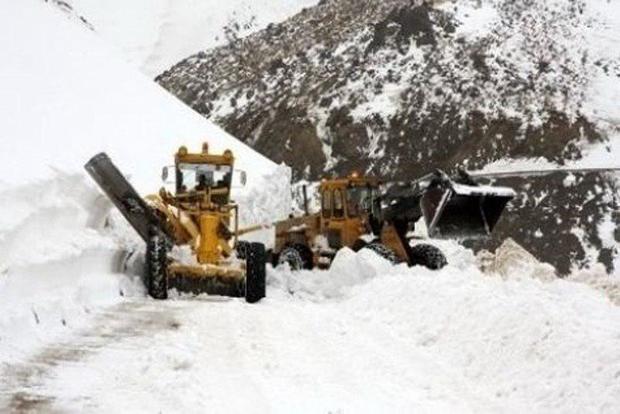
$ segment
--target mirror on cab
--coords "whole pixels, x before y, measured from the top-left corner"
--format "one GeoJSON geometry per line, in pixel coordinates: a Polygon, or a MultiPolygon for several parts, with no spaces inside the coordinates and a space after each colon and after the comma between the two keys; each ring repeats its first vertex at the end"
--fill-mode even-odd
{"type": "Polygon", "coordinates": [[[175,167],[173,166],[167,166],[163,167],[161,176],[162,180],[163,183],[170,184],[174,182],[174,171],[175,167]]]}
{"type": "Polygon", "coordinates": [[[238,187],[245,187],[247,183],[247,175],[246,171],[242,170],[235,169],[234,172],[233,177],[235,177],[233,180],[233,186],[238,187]]]}

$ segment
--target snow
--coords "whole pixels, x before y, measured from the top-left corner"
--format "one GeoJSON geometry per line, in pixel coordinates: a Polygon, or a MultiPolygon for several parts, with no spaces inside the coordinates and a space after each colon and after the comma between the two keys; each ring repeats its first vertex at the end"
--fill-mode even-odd
{"type": "Polygon", "coordinates": [[[14,367],[16,372],[27,373],[13,381],[38,402],[43,410],[106,412],[114,411],[149,412],[155,411],[228,412],[375,412],[379,411],[470,412],[550,412],[614,412],[620,402],[620,309],[586,283],[563,281],[550,276],[554,271],[509,243],[490,259],[493,268],[481,273],[471,252],[448,241],[440,246],[450,252],[451,264],[440,272],[389,264],[371,252],[340,251],[331,270],[296,273],[270,269],[268,299],[255,307],[234,299],[184,297],[161,303],[132,298],[95,316],[95,324],[69,334],[34,359],[40,366],[36,375],[28,374],[29,361],[14,367]],[[62,352],[67,348],[75,350],[70,356],[62,352]]]}
{"type": "MultiPolygon", "coordinates": [[[[0,71],[0,162],[0,411],[79,412],[415,412],[556,412],[616,412],[620,404],[620,282],[602,278],[602,269],[583,270],[567,280],[556,279],[553,267],[540,263],[514,243],[508,242],[494,255],[486,252],[478,256],[453,242],[437,242],[451,263],[441,271],[395,266],[368,251],[340,250],[330,271],[294,271],[268,268],[268,298],[253,306],[240,299],[178,296],[164,303],[147,299],[138,277],[139,254],[124,260],[138,238],[84,173],[81,166],[96,151],[107,150],[143,193],[156,190],[159,167],[170,162],[173,149],[182,143],[197,147],[208,134],[212,148],[233,148],[250,179],[250,186],[238,195],[244,224],[263,224],[288,213],[291,205],[290,169],[271,163],[189,110],[125,64],[92,33],[40,1],[26,0],[1,5],[0,44],[4,59],[0,71]]],[[[602,237],[609,238],[612,228],[606,223],[599,228],[602,237]]]]}
{"type": "Polygon", "coordinates": [[[591,53],[591,58],[599,61],[604,65],[611,65],[606,71],[596,71],[596,77],[593,81],[588,95],[587,108],[594,118],[617,126],[620,122],[620,110],[617,103],[620,98],[620,89],[618,80],[620,75],[620,68],[617,63],[620,56],[617,45],[620,41],[620,6],[617,2],[602,0],[588,1],[588,10],[591,17],[605,22],[604,26],[591,30],[585,29],[588,43],[591,53]],[[613,60],[617,61],[614,66],[613,60]]]}
{"type": "Polygon", "coordinates": [[[124,57],[148,76],[153,78],[178,62],[200,51],[226,44],[224,27],[237,21],[241,26],[251,23],[251,27],[241,27],[240,34],[245,35],[291,16],[306,7],[315,5],[319,0],[229,0],[224,2],[216,0],[136,0],[129,1],[118,0],[72,0],[73,5],[79,13],[85,16],[103,38],[118,47],[124,57]]]}
{"type": "Polygon", "coordinates": [[[122,60],[100,39],[79,21],[69,19],[53,6],[36,0],[2,3],[0,17],[0,47],[3,57],[0,74],[0,210],[0,363],[5,363],[15,355],[31,351],[52,338],[58,332],[65,332],[87,320],[92,308],[117,303],[123,299],[119,293],[142,292],[131,287],[136,282],[120,272],[125,250],[141,245],[136,235],[113,208],[82,168],[84,163],[99,151],[106,151],[142,194],[159,190],[161,166],[172,164],[174,151],[182,144],[197,150],[206,139],[213,151],[234,150],[238,167],[248,172],[248,187],[235,190],[243,212],[244,204],[250,204],[253,212],[242,217],[244,225],[250,225],[270,214],[275,218],[286,217],[290,204],[285,197],[259,197],[260,189],[271,183],[286,192],[291,173],[287,167],[276,165],[194,112],[122,60]]]}
{"type": "MultiPolygon", "coordinates": [[[[0,103],[0,121],[3,137],[0,141],[0,153],[7,155],[0,164],[0,177],[11,184],[33,182],[47,178],[53,169],[71,173],[81,171],[84,163],[99,151],[106,151],[124,173],[130,176],[137,189],[143,193],[156,191],[160,185],[161,166],[172,164],[174,152],[181,144],[199,150],[203,141],[208,141],[213,151],[233,150],[238,161],[237,166],[245,170],[268,173],[276,168],[274,164],[200,116],[123,61],[97,36],[77,23],[68,20],[53,7],[31,0],[4,5],[0,23],[0,48],[3,52],[3,63],[0,69],[0,88],[2,92],[0,103]],[[32,26],[22,24],[32,20],[32,26]]],[[[249,174],[250,186],[255,178],[260,178],[260,174],[249,174]]]]}
{"type": "Polygon", "coordinates": [[[520,171],[555,170],[561,167],[557,164],[551,162],[544,158],[530,158],[508,159],[504,158],[488,164],[478,172],[481,173],[499,173],[520,171]]]}
{"type": "Polygon", "coordinates": [[[480,185],[472,186],[455,183],[451,183],[451,186],[455,193],[459,195],[490,195],[509,198],[513,198],[516,196],[516,192],[512,188],[506,187],[492,186],[480,185]]]}
{"type": "MultiPolygon", "coordinates": [[[[491,3],[479,1],[475,4],[472,2],[463,1],[457,8],[456,17],[460,24],[456,29],[455,35],[467,38],[470,40],[485,36],[499,18],[496,8],[491,3]]],[[[450,2],[438,3],[437,8],[449,11],[455,6],[450,2]]]]}

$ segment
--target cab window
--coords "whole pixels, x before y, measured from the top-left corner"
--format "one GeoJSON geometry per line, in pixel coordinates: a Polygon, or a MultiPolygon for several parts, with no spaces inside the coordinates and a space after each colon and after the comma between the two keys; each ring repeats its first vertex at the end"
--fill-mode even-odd
{"type": "Polygon", "coordinates": [[[322,211],[323,217],[328,218],[331,216],[331,192],[326,190],[322,194],[322,211]]]}
{"type": "Polygon", "coordinates": [[[344,199],[343,194],[341,190],[335,190],[333,195],[334,199],[334,217],[339,218],[345,217],[344,216],[344,199]]]}
{"type": "Polygon", "coordinates": [[[348,189],[347,194],[347,199],[348,213],[349,217],[357,217],[361,215],[365,211],[369,209],[372,196],[370,188],[364,187],[353,187],[348,189]]]}
{"type": "Polygon", "coordinates": [[[181,163],[177,167],[177,192],[198,191],[204,191],[208,188],[230,188],[232,177],[232,167],[228,165],[202,164],[181,163]]]}

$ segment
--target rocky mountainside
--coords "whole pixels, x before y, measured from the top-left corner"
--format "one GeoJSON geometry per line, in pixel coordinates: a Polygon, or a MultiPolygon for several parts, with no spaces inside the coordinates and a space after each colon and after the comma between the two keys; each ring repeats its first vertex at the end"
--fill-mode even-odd
{"type": "MultiPolygon", "coordinates": [[[[550,165],[588,165],[606,153],[614,154],[620,120],[614,99],[619,97],[620,68],[614,29],[619,7],[605,1],[466,0],[426,2],[410,0],[325,0],[282,23],[222,47],[191,56],[156,78],[159,83],[192,107],[277,162],[291,164],[297,179],[316,179],[327,174],[345,174],[355,169],[390,180],[413,179],[433,169],[479,169],[502,160],[541,160],[550,165]]],[[[566,274],[572,266],[602,261],[611,272],[617,252],[615,230],[616,180],[608,175],[559,173],[542,177],[506,179],[503,183],[516,186],[521,195],[498,229],[495,240],[476,247],[494,247],[508,234],[566,274]]]]}

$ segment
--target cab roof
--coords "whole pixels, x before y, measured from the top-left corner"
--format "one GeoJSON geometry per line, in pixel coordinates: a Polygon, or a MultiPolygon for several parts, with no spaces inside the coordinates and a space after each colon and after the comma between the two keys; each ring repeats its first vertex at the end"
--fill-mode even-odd
{"type": "Polygon", "coordinates": [[[373,177],[360,176],[354,173],[349,176],[340,178],[326,179],[322,180],[320,187],[320,191],[328,190],[333,189],[352,188],[357,187],[365,187],[378,188],[380,184],[381,184],[379,180],[373,177]]]}
{"type": "Polygon", "coordinates": [[[202,152],[198,153],[190,153],[185,146],[180,147],[175,155],[175,162],[178,164],[182,163],[193,164],[205,164],[220,165],[233,166],[235,160],[232,151],[227,150],[222,154],[210,154],[208,143],[203,144],[202,152]]]}

